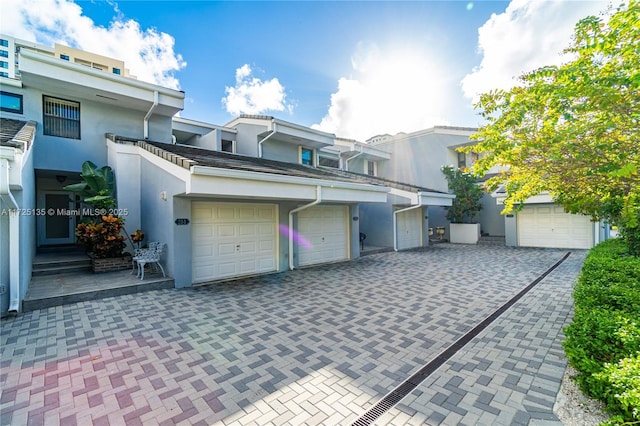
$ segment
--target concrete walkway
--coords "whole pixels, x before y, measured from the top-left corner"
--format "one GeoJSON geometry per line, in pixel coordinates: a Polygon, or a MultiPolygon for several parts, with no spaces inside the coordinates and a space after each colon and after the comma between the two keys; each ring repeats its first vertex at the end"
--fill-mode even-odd
{"type": "MultiPolygon", "coordinates": [[[[565,251],[442,244],[420,251],[373,254],[355,261],[186,290],[160,290],[38,310],[1,321],[0,424],[127,425],[143,424],[226,425],[304,424],[349,425],[358,419],[366,410],[517,293],[563,256],[565,251]]],[[[379,418],[376,424],[557,424],[552,409],[566,363],[561,353],[561,330],[570,318],[572,286],[585,253],[575,253],[396,406],[379,418]]]]}

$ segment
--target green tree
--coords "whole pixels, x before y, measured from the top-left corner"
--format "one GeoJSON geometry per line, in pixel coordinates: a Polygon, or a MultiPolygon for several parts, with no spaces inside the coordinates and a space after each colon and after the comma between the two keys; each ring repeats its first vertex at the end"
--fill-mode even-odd
{"type": "Polygon", "coordinates": [[[473,137],[480,144],[464,149],[481,153],[481,158],[474,166],[474,173],[482,175],[495,166],[504,167],[504,172],[488,180],[487,187],[493,190],[504,183],[507,194],[503,214],[517,209],[527,198],[546,191],[569,212],[589,215],[595,220],[605,219],[620,227],[633,252],[640,255],[640,6],[638,0],[632,1],[608,12],[609,20],[591,16],[577,22],[572,43],[564,52],[572,59],[560,66],[547,66],[522,75],[520,85],[510,90],[496,90],[482,95],[476,107],[487,122],[473,137]]]}
{"type": "Polygon", "coordinates": [[[447,179],[449,191],[457,197],[452,202],[452,206],[446,207],[447,211],[446,218],[453,223],[472,223],[478,213],[482,208],[481,200],[484,194],[484,190],[477,183],[475,177],[471,174],[455,168],[451,166],[444,166],[440,169],[447,179]]]}

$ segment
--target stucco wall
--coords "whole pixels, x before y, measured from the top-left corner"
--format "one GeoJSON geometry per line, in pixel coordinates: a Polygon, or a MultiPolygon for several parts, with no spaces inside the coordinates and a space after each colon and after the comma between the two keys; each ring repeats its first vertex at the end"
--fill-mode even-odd
{"type": "MultiPolygon", "coordinates": [[[[257,157],[258,155],[258,134],[265,132],[267,128],[266,126],[254,125],[241,123],[236,126],[237,130],[238,130],[236,142],[236,150],[238,154],[247,155],[257,157]]],[[[265,144],[269,143],[268,140],[265,144]]]]}
{"type": "MultiPolygon", "coordinates": [[[[64,93],[45,92],[31,88],[21,88],[7,87],[2,90],[23,95],[23,114],[2,113],[3,117],[13,118],[27,121],[32,120],[37,122],[36,138],[38,145],[34,152],[34,168],[64,171],[80,171],[82,162],[89,160],[98,165],[107,164],[107,150],[104,137],[105,133],[111,133],[127,137],[143,139],[143,120],[145,112],[132,110],[112,105],[84,99],[71,97],[64,93]],[[81,139],[70,139],[43,135],[43,94],[80,103],[80,117],[81,139]]],[[[171,118],[153,115],[149,121],[149,139],[162,142],[171,142],[171,118]]]]}
{"type": "MultiPolygon", "coordinates": [[[[10,292],[10,275],[11,267],[10,263],[11,249],[17,247],[19,263],[19,292],[18,297],[21,302],[24,298],[31,280],[32,264],[36,245],[35,236],[36,216],[32,214],[17,214],[8,210],[14,208],[0,199],[0,241],[0,287],[0,315],[5,316],[9,308],[10,292]],[[18,221],[19,233],[17,240],[12,242],[10,232],[11,221],[18,221]]],[[[20,167],[21,173],[20,177],[22,189],[18,190],[12,188],[11,192],[19,208],[31,212],[36,208],[35,185],[35,177],[33,167],[33,156],[31,150],[26,153],[15,157],[15,161],[9,163],[9,167],[20,167]]]]}
{"type": "Polygon", "coordinates": [[[378,175],[393,180],[412,184],[443,192],[447,192],[447,183],[440,169],[444,165],[451,164],[452,157],[449,151],[449,146],[463,143],[468,138],[460,136],[435,134],[419,135],[377,146],[376,147],[391,153],[391,160],[378,162],[378,175]]]}
{"type": "Polygon", "coordinates": [[[496,199],[489,194],[485,194],[481,201],[483,207],[479,214],[479,221],[481,225],[481,230],[483,234],[488,234],[492,236],[505,236],[505,219],[501,212],[504,206],[496,204],[496,199]]]}
{"type": "MultiPolygon", "coordinates": [[[[0,216],[0,286],[2,286],[0,293],[0,316],[6,315],[9,304],[9,276],[9,216],[4,214],[0,216]]],[[[10,208],[0,198],[0,208],[1,210],[10,208]]]]}
{"type": "Polygon", "coordinates": [[[294,164],[299,162],[299,146],[294,144],[280,141],[272,138],[263,143],[262,146],[263,158],[273,160],[294,163],[294,164]]]}
{"type": "MultiPolygon", "coordinates": [[[[176,236],[177,228],[180,228],[180,234],[188,231],[184,228],[190,228],[190,225],[179,226],[174,223],[175,218],[174,211],[174,196],[185,192],[185,183],[146,159],[142,158],[140,162],[140,174],[141,178],[140,193],[140,204],[141,228],[145,233],[145,242],[156,241],[167,244],[167,250],[161,259],[166,273],[175,278],[176,288],[191,284],[190,278],[191,262],[190,252],[186,253],[176,250],[176,236]],[[161,199],[160,192],[166,192],[166,199],[161,199]]],[[[183,244],[178,244],[179,248],[183,248],[183,244]]]]}
{"type": "MultiPolygon", "coordinates": [[[[31,280],[32,266],[32,261],[36,251],[36,216],[22,216],[20,223],[20,269],[21,273],[20,282],[21,291],[20,300],[24,299],[31,280]]],[[[24,208],[33,210],[36,206],[36,194],[35,177],[33,165],[35,142],[31,149],[23,159],[22,178],[23,189],[18,194],[17,202],[24,208]]]]}

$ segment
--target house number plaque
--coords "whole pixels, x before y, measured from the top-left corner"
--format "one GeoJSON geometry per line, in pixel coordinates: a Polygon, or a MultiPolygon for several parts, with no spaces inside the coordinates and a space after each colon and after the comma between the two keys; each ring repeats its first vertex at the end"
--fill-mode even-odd
{"type": "Polygon", "coordinates": [[[187,225],[190,223],[189,219],[185,218],[178,218],[175,220],[175,224],[178,225],[187,225]]]}

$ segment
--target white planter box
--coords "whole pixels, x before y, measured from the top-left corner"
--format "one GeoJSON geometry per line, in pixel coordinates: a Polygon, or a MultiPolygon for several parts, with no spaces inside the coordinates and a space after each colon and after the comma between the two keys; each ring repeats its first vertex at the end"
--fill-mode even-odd
{"type": "Polygon", "coordinates": [[[450,243],[469,244],[477,244],[480,237],[480,223],[472,224],[450,223],[450,243]]]}

